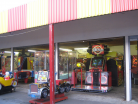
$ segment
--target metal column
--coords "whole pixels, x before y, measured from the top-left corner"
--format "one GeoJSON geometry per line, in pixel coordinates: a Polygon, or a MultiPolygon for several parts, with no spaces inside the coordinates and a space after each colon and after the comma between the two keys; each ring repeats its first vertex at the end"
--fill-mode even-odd
{"type": "Polygon", "coordinates": [[[49,56],[50,70],[50,104],[55,104],[55,96],[54,83],[54,26],[55,25],[51,24],[49,26],[49,56]]]}
{"type": "Polygon", "coordinates": [[[58,62],[59,52],[59,44],[57,43],[55,43],[55,68],[56,76],[55,77],[57,81],[58,77],[58,66],[59,60],[58,62]]]}
{"type": "Polygon", "coordinates": [[[11,51],[11,70],[10,70],[13,74],[14,77],[14,50],[12,46],[11,51]]]}
{"type": "Polygon", "coordinates": [[[125,73],[126,83],[125,81],[126,85],[126,101],[130,101],[132,98],[131,85],[131,61],[130,56],[131,58],[130,53],[130,40],[128,36],[125,36],[125,58],[124,56],[125,60],[125,64],[124,62],[125,66],[125,73]]]}
{"type": "Polygon", "coordinates": [[[44,69],[49,70],[47,69],[46,68],[46,50],[45,52],[44,63],[44,69]]]}

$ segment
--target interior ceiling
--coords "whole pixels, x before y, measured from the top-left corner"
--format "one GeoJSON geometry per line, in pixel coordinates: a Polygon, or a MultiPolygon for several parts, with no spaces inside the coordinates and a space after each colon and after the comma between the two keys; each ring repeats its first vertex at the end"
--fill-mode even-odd
{"type": "Polygon", "coordinates": [[[123,45],[124,44],[124,40],[121,36],[121,38],[116,38],[104,39],[90,40],[84,41],[86,40],[75,42],[61,43],[60,42],[60,47],[63,48],[71,48],[69,49],[75,48],[88,47],[90,43],[91,45],[98,44],[102,44],[110,46],[114,46],[123,45]]]}
{"type": "MultiPolygon", "coordinates": [[[[113,38],[103,39],[89,40],[85,40],[73,42],[60,43],[59,46],[59,48],[71,49],[74,50],[72,49],[77,48],[88,47],[90,43],[91,45],[98,44],[103,44],[109,46],[113,46],[124,45],[124,38],[122,37],[120,38],[113,38]]],[[[43,50],[49,50],[49,45],[44,45],[45,44],[41,45],[33,46],[20,47],[14,48],[15,53],[16,51],[18,52],[22,52],[23,49],[25,49],[25,51],[32,50],[40,51],[43,50]]],[[[137,44],[137,41],[131,41],[130,43],[132,44],[130,45],[137,44]]],[[[4,49],[1,51],[9,51],[12,49],[4,49]]]]}

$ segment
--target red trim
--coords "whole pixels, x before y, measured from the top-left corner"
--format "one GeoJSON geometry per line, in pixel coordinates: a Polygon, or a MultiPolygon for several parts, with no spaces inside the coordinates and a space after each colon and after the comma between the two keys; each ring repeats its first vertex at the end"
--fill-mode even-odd
{"type": "MultiPolygon", "coordinates": [[[[28,101],[32,104],[51,104],[50,100],[49,102],[49,96],[45,99],[35,99],[28,101]]],[[[64,93],[60,94],[56,94],[55,97],[55,102],[52,103],[52,104],[56,104],[54,103],[61,101],[68,99],[68,97],[64,95],[64,93]]]]}

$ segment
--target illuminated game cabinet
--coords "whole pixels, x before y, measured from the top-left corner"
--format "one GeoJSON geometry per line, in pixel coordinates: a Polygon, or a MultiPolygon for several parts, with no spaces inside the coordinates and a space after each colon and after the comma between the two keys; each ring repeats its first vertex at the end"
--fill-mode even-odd
{"type": "Polygon", "coordinates": [[[123,60],[121,60],[109,59],[107,62],[107,71],[111,71],[112,73],[112,86],[119,86],[123,84],[123,60]]]}
{"type": "Polygon", "coordinates": [[[90,54],[94,55],[96,56],[87,61],[87,66],[89,66],[89,72],[86,68],[87,71],[86,72],[85,85],[82,84],[82,80],[81,83],[81,85],[77,85],[73,87],[72,88],[73,91],[80,91],[95,92],[102,92],[102,93],[110,91],[112,89],[111,80],[111,72],[104,71],[106,67],[105,63],[105,59],[104,55],[109,52],[106,51],[107,49],[108,51],[110,50],[106,47],[108,46],[102,45],[92,45],[94,46],[89,46],[88,50],[86,51],[90,54]]]}
{"type": "Polygon", "coordinates": [[[86,72],[86,77],[85,84],[101,85],[100,84],[100,70],[101,72],[101,84],[104,85],[108,86],[108,72],[104,71],[104,58],[102,57],[96,57],[92,58],[90,62],[89,71],[86,72]],[[92,75],[91,72],[91,71],[93,71],[92,75]]]}
{"type": "Polygon", "coordinates": [[[131,56],[132,62],[131,60],[132,65],[132,69],[133,68],[137,67],[137,55],[133,55],[131,56]]]}
{"type": "Polygon", "coordinates": [[[137,59],[137,55],[132,55],[131,58],[132,69],[131,70],[132,74],[132,78],[134,78],[134,84],[138,85],[138,66],[137,59]]]}

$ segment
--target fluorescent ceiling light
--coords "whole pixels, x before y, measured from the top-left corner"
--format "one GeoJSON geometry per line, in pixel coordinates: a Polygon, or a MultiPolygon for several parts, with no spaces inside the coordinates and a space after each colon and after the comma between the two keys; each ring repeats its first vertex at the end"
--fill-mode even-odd
{"type": "MultiPolygon", "coordinates": [[[[4,53],[11,53],[11,51],[4,51],[4,53]]],[[[18,54],[20,52],[15,52],[13,53],[18,54]]]]}
{"type": "Polygon", "coordinates": [[[36,50],[27,50],[30,52],[36,52],[36,50]]]}
{"type": "Polygon", "coordinates": [[[67,49],[59,48],[60,50],[67,51],[73,51],[71,49],[67,49]]]}
{"type": "Polygon", "coordinates": [[[85,47],[83,48],[74,48],[74,50],[78,50],[82,49],[85,50],[89,48],[85,47]]]}

